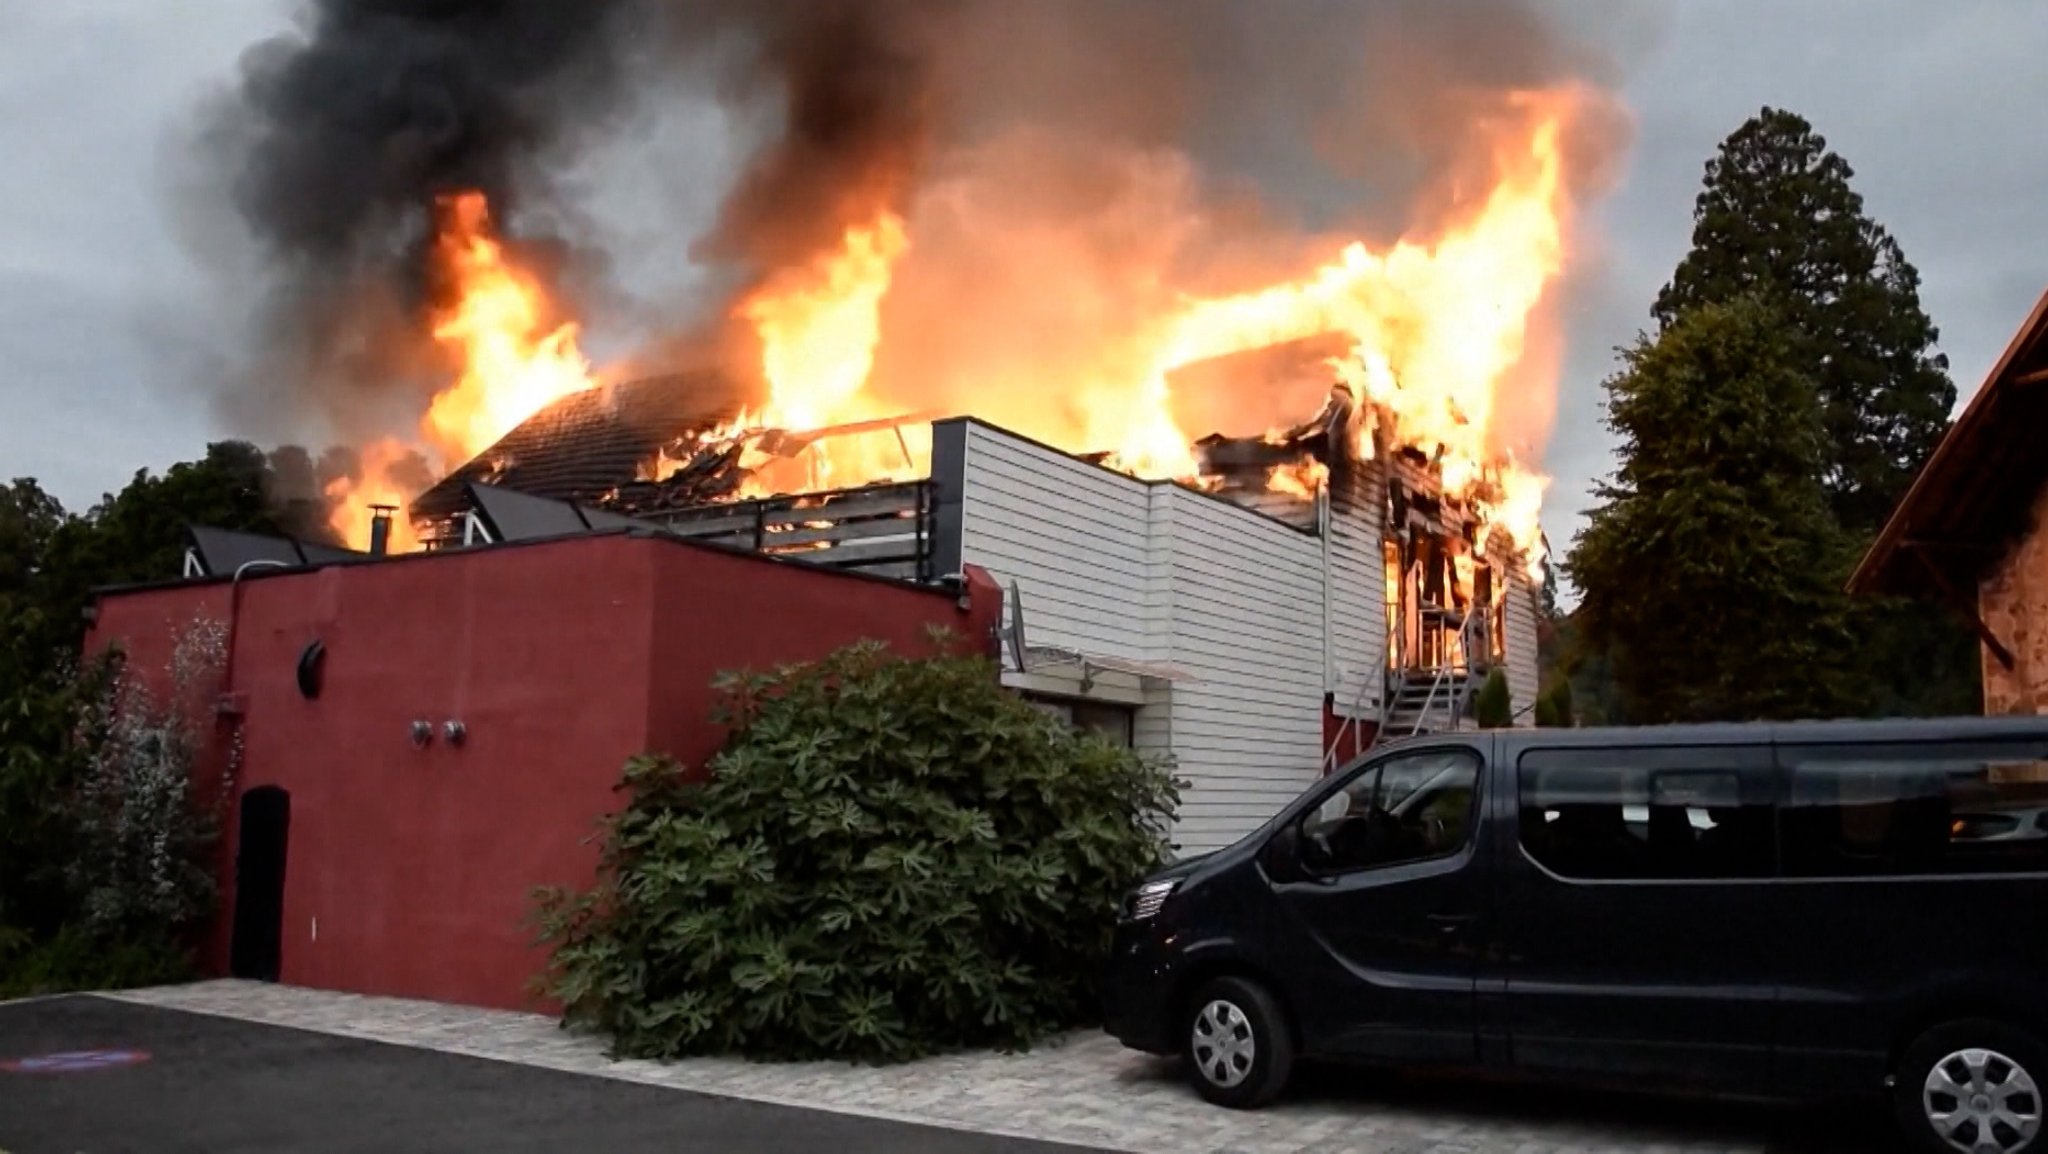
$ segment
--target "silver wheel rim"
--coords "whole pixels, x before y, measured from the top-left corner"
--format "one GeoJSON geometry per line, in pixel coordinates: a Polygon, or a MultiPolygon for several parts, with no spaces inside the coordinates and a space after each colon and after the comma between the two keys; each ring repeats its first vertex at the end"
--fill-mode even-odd
{"type": "Polygon", "coordinates": [[[1192,1053],[1197,1067],[1207,1082],[1224,1089],[1235,1088],[1250,1075],[1256,1056],[1256,1047],[1250,1021],[1238,1007],[1229,1001],[1219,999],[1208,1002],[1196,1017],[1192,1030],[1192,1053]]]}
{"type": "Polygon", "coordinates": [[[2042,1122],[2042,1105],[2037,1085],[2029,1072],[2005,1055],[1993,1050],[1973,1048],[1955,1051],[1934,1064],[1923,1083],[1922,1102],[1925,1117],[1938,1136],[1952,1149],[1970,1154],[2009,1154],[2027,1145],[2039,1132],[2042,1122]]]}

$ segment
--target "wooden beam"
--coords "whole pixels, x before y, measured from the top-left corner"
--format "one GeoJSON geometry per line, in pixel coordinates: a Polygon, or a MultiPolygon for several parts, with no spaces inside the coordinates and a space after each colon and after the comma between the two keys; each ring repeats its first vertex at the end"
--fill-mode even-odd
{"type": "Polygon", "coordinates": [[[1924,549],[1912,548],[1910,552],[1918,559],[1935,584],[1975,630],[1984,645],[2008,672],[2015,668],[2015,657],[1995,635],[1981,617],[1974,597],[1964,596],[1924,549]]]}
{"type": "Polygon", "coordinates": [[[2029,386],[2048,382],[2048,366],[2012,376],[2008,380],[2009,384],[2015,386],[2029,386]]]}

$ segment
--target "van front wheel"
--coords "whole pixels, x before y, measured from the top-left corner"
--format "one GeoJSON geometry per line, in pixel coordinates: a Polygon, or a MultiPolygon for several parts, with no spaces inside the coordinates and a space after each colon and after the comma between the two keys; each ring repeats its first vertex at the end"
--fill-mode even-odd
{"type": "Polygon", "coordinates": [[[2048,1134],[2044,1134],[2043,1080],[2048,1078],[2048,1049],[2026,1031],[1992,1020],[1954,1022],[1929,1031],[1907,1048],[1898,1065],[1893,1093],[1898,1122],[1919,1148],[1929,1154],[2043,1154],[2048,1151],[2048,1134]]]}
{"type": "Polygon", "coordinates": [[[1282,1091],[1291,1071],[1295,1050],[1284,1010],[1271,992],[1255,981],[1238,977],[1220,977],[1201,986],[1189,1002],[1183,1024],[1183,1054],[1196,1090],[1209,1101],[1234,1108],[1252,1108],[1269,1103],[1282,1091]]]}

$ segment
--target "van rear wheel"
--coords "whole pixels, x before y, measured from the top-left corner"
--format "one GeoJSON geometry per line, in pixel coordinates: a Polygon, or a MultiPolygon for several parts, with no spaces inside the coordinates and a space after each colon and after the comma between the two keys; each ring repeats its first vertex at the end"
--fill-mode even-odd
{"type": "Polygon", "coordinates": [[[1208,1101],[1233,1108],[1254,1108],[1271,1102],[1284,1088],[1293,1065],[1294,1045],[1288,1021],[1278,999],[1262,985],[1250,979],[1232,976],[1213,979],[1196,990],[1183,1021],[1183,1055],[1196,1090],[1208,1101]]]}
{"type": "Polygon", "coordinates": [[[1997,1021],[1968,1020],[1946,1024],[1924,1034],[1906,1050],[1898,1065],[1893,1089],[1895,1113],[1906,1134],[1926,1154],[2048,1154],[2048,1130],[2044,1130],[2043,1085],[2048,1076],[2048,1048],[2028,1032],[1997,1021]]]}

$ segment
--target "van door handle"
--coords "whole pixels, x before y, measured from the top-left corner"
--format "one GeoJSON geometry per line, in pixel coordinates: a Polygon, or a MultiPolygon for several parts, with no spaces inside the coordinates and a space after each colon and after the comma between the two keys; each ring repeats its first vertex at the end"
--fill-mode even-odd
{"type": "Polygon", "coordinates": [[[1441,934],[1448,935],[1457,934],[1477,921],[1477,915],[1467,914],[1431,914],[1426,916],[1430,924],[1435,925],[1441,934]]]}

